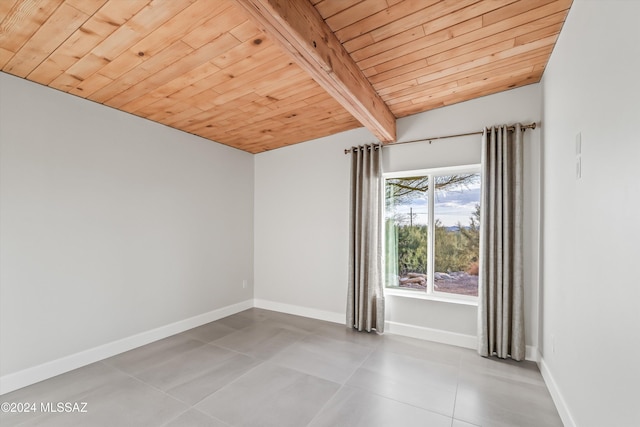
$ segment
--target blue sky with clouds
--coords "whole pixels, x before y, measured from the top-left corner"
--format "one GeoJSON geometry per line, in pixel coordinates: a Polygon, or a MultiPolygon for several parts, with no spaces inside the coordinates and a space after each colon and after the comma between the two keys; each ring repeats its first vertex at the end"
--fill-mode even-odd
{"type": "Polygon", "coordinates": [[[444,192],[436,191],[435,198],[435,212],[436,218],[440,220],[445,226],[450,226],[457,225],[459,221],[462,225],[468,225],[475,209],[480,200],[480,185],[459,191],[452,191],[444,192]]]}
{"type": "MultiPolygon", "coordinates": [[[[454,226],[460,223],[464,225],[468,225],[475,209],[476,204],[480,202],[480,183],[476,182],[464,187],[453,188],[448,191],[437,190],[435,193],[435,217],[445,226],[454,226]]],[[[427,224],[428,205],[427,195],[425,195],[414,199],[406,203],[395,205],[395,213],[404,215],[408,218],[409,213],[413,212],[414,217],[413,224],[427,224]]]]}

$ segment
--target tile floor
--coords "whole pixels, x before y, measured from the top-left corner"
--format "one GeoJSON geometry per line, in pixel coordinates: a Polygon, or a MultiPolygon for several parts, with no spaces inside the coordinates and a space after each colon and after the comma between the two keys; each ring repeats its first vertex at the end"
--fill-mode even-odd
{"type": "Polygon", "coordinates": [[[484,426],[563,426],[535,363],[483,359],[471,350],[386,334],[382,336],[354,332],[341,325],[259,309],[251,309],[1,396],[1,402],[35,402],[39,406],[41,402],[87,402],[86,413],[0,413],[0,425],[5,426],[297,426],[403,426],[463,427],[484,426]]]}

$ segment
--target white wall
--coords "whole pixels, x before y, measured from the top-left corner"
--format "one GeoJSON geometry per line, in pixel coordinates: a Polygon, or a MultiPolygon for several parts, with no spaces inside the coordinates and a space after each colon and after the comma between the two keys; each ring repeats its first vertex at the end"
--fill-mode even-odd
{"type": "Polygon", "coordinates": [[[638,285],[640,188],[638,169],[640,158],[640,81],[640,33],[637,20],[640,15],[640,1],[593,1],[575,0],[543,78],[543,251],[542,369],[567,426],[640,426],[639,386],[640,382],[640,289],[638,285]],[[582,136],[582,178],[577,180],[575,174],[575,137],[579,132],[582,136]]]}
{"type": "MultiPolygon", "coordinates": [[[[255,299],[268,302],[266,306],[279,306],[303,313],[300,308],[323,313],[327,319],[343,320],[346,308],[346,283],[348,271],[348,207],[350,158],[342,150],[351,146],[374,141],[370,133],[362,128],[332,136],[255,155],[255,299]]],[[[540,89],[538,84],[521,88],[412,116],[398,120],[398,140],[410,140],[439,135],[477,131],[488,125],[507,123],[540,121],[540,89]]],[[[411,325],[417,333],[423,328],[447,331],[468,336],[476,336],[477,307],[389,296],[387,300],[387,318],[390,322],[411,325]]],[[[425,143],[408,144],[384,149],[384,172],[476,163],[480,162],[480,135],[425,143]]],[[[539,180],[539,130],[526,132],[526,207],[527,211],[525,236],[530,244],[526,249],[527,345],[537,346],[537,228],[538,220],[537,203],[539,180]]]]}
{"type": "Polygon", "coordinates": [[[349,158],[341,151],[352,143],[363,143],[372,137],[364,128],[341,133],[337,135],[258,154],[255,158],[254,245],[255,299],[321,310],[333,314],[339,313],[344,314],[346,307],[346,289],[343,285],[347,275],[348,241],[348,217],[344,209],[349,193],[349,158]]]}
{"type": "Polygon", "coordinates": [[[242,289],[242,279],[253,280],[253,159],[251,155],[2,73],[0,73],[0,346],[0,372],[4,376],[217,309],[252,299],[252,288],[242,289]]]}

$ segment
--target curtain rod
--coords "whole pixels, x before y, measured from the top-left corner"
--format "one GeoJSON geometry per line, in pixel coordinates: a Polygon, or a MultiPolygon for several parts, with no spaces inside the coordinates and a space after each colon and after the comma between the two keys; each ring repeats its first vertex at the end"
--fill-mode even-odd
{"type": "MultiPolygon", "coordinates": [[[[434,140],[453,138],[466,136],[483,134],[484,130],[480,131],[466,133],[446,135],[428,138],[398,142],[386,144],[381,144],[380,147],[390,147],[409,143],[422,142],[426,141],[430,142],[434,140]]],[[[521,130],[523,131],[527,129],[536,129],[537,124],[534,121],[533,123],[521,126],[521,130]]],[[[344,154],[348,154],[353,151],[356,147],[344,150],[344,154]]],[[[510,131],[514,131],[515,127],[510,125],[507,129],[510,131]]]]}

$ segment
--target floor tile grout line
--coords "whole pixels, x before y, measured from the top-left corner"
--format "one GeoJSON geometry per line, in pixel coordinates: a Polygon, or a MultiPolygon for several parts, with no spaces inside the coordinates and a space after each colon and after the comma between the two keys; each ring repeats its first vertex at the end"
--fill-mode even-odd
{"type": "MultiPolygon", "coordinates": [[[[124,371],[121,372],[142,383],[159,391],[177,401],[186,404],[191,409],[200,410],[194,407],[204,400],[233,383],[237,381],[238,379],[252,371],[267,361],[265,361],[237,351],[218,346],[216,347],[233,352],[237,354],[249,357],[259,362],[256,365],[245,372],[214,392],[209,394],[198,401],[196,403],[192,404],[172,395],[167,391],[165,391],[137,377],[133,374],[128,373],[124,371]]],[[[209,413],[205,415],[210,416],[209,413]]],[[[206,373],[211,371],[205,371],[206,373]]]]}
{"type": "MultiPolygon", "coordinates": [[[[193,328],[170,336],[162,339],[170,338],[179,335],[183,335],[187,338],[203,343],[203,345],[190,349],[181,354],[177,354],[167,359],[165,359],[158,365],[161,365],[178,358],[178,357],[182,357],[205,346],[214,346],[218,348],[230,351],[260,360],[260,359],[249,354],[215,343],[218,341],[232,334],[243,330],[254,325],[248,325],[240,329],[231,327],[234,331],[212,341],[206,341],[188,334],[188,331],[196,328],[193,328]]],[[[131,375],[138,375],[144,372],[148,371],[153,368],[145,369],[136,374],[128,372],[106,361],[112,358],[128,352],[126,351],[101,360],[105,365],[117,369],[122,372],[131,375]]],[[[217,322],[216,320],[200,326],[205,326],[209,324],[217,322]]],[[[134,351],[145,346],[141,346],[128,351],[134,351]]],[[[159,340],[145,345],[148,345],[160,341],[159,340]]]]}
{"type": "Polygon", "coordinates": [[[269,357],[265,359],[255,356],[249,353],[246,353],[230,347],[227,347],[221,344],[217,344],[213,343],[211,343],[219,348],[221,348],[227,350],[234,351],[240,354],[259,360],[263,361],[267,361],[271,359],[278,354],[295,344],[300,341],[296,341],[286,346],[269,357]]]}
{"type": "MultiPolygon", "coordinates": [[[[220,392],[238,381],[263,365],[268,364],[274,367],[281,368],[281,366],[274,363],[269,360],[264,360],[253,358],[260,362],[255,366],[233,380],[214,392],[208,395],[202,399],[192,406],[193,409],[197,410],[206,414],[206,415],[221,421],[231,427],[234,427],[225,421],[206,413],[195,407],[203,401],[220,392]]],[[[296,371],[301,374],[314,377],[319,378],[309,374],[296,371]]],[[[330,401],[335,394],[335,393],[327,400],[330,401]]],[[[341,388],[341,387],[335,392],[337,393],[341,388]]],[[[291,368],[284,368],[287,369],[295,370],[291,368]]]]}
{"type": "MultiPolygon", "coordinates": [[[[120,370],[116,367],[112,367],[115,369],[144,385],[148,386],[174,400],[187,406],[185,410],[172,419],[167,421],[164,425],[168,424],[176,419],[180,416],[192,410],[195,410],[202,413],[208,417],[222,422],[227,425],[229,424],[220,419],[202,411],[195,407],[196,405],[221,390],[241,377],[245,375],[262,364],[262,360],[260,363],[229,383],[212,393],[199,400],[197,403],[192,404],[168,393],[168,391],[163,390],[149,383],[148,383],[132,374],[120,370]]],[[[259,360],[254,358],[252,359],[259,360]]],[[[241,354],[241,353],[235,352],[241,354]]]]}
{"type": "MultiPolygon", "coordinates": [[[[178,333],[150,343],[144,345],[103,359],[99,361],[111,367],[116,368],[124,372],[127,372],[107,361],[114,358],[116,358],[124,354],[138,350],[144,347],[175,336],[181,335],[184,333],[178,333]]],[[[179,354],[174,355],[166,359],[163,359],[161,363],[162,364],[182,356],[185,354],[195,350],[210,343],[208,343],[190,336],[184,336],[187,338],[197,342],[202,343],[202,345],[195,347],[184,352],[179,354]]],[[[152,369],[150,368],[146,368],[139,373],[152,369]]]]}
{"type": "Polygon", "coordinates": [[[456,388],[454,396],[454,401],[451,418],[452,418],[451,425],[451,427],[453,427],[453,425],[456,419],[455,417],[456,409],[456,405],[458,396],[458,392],[460,383],[462,364],[462,358],[460,355],[458,362],[457,372],[456,379],[456,388]]]}
{"type": "Polygon", "coordinates": [[[407,402],[398,399],[383,395],[374,391],[371,391],[359,386],[355,385],[349,385],[349,387],[357,388],[365,391],[372,394],[385,399],[416,408],[420,410],[428,412],[442,416],[453,420],[454,417],[445,413],[436,411],[436,410],[429,409],[407,402]]]}
{"type": "MultiPolygon", "coordinates": [[[[214,392],[209,394],[193,404],[184,401],[153,385],[148,383],[132,374],[115,367],[108,365],[107,366],[117,370],[140,383],[152,388],[157,391],[176,401],[186,405],[187,409],[175,417],[165,423],[165,425],[176,419],[180,416],[192,409],[201,412],[207,416],[223,422],[224,424],[229,424],[220,419],[202,411],[195,406],[234,383],[244,376],[248,374],[263,364],[268,361],[252,357],[252,359],[257,360],[259,363],[214,392]]],[[[228,349],[218,346],[217,347],[250,357],[250,356],[231,349],[228,349]]]]}
{"type": "Polygon", "coordinates": [[[358,365],[344,382],[343,384],[346,385],[349,381],[355,374],[358,370],[362,368],[365,364],[377,350],[377,348],[372,348],[367,355],[359,365],[358,365]]]}
{"type": "MultiPolygon", "coordinates": [[[[387,396],[381,394],[374,391],[371,391],[359,386],[355,385],[350,385],[349,387],[357,388],[365,391],[375,395],[382,398],[419,409],[449,418],[453,421],[454,417],[453,416],[454,412],[452,410],[452,415],[448,415],[444,413],[422,407],[415,405],[411,403],[400,400],[387,396]]],[[[352,374],[345,382],[344,384],[346,387],[348,382],[358,369],[362,368],[364,364],[371,356],[377,349],[374,349],[367,358],[352,374]]],[[[457,392],[457,383],[456,385],[456,394],[457,392]]],[[[455,395],[454,397],[454,403],[455,401],[455,395]]],[[[406,357],[411,357],[410,355],[406,357]]]]}
{"type": "Polygon", "coordinates": [[[319,416],[325,409],[333,400],[345,386],[345,384],[342,384],[330,397],[314,415],[311,419],[306,425],[307,427],[311,425],[319,416]]]}
{"type": "MultiPolygon", "coordinates": [[[[346,383],[368,358],[374,349],[366,346],[355,343],[348,343],[350,344],[355,344],[368,349],[369,351],[363,360],[345,380],[341,381],[337,381],[319,376],[308,372],[303,371],[294,367],[287,366],[283,366],[273,359],[282,352],[277,353],[271,358],[267,360],[274,365],[284,367],[288,369],[323,380],[333,382],[342,386],[346,384],[346,383]]],[[[328,337],[317,335],[318,337],[329,340],[334,341],[338,343],[347,343],[346,341],[336,339],[328,337]]],[[[287,347],[283,351],[290,348],[304,340],[301,340],[287,347]]]]}
{"type": "MultiPolygon", "coordinates": [[[[251,319],[253,323],[228,334],[208,343],[209,344],[222,349],[234,352],[234,353],[248,357],[258,362],[257,364],[215,391],[207,395],[192,405],[186,402],[191,407],[189,408],[203,413],[208,416],[227,424],[229,424],[220,419],[202,411],[195,406],[235,383],[267,362],[268,362],[268,359],[262,359],[251,355],[216,343],[219,340],[227,336],[237,332],[242,331],[257,324],[259,324],[263,321],[258,322],[251,319]]],[[[272,319],[264,319],[267,320],[274,320],[272,319]]]]}
{"type": "MultiPolygon", "coordinates": [[[[136,381],[141,384],[151,388],[157,391],[178,402],[187,405],[188,407],[191,406],[188,402],[185,402],[178,398],[169,394],[165,391],[156,386],[145,381],[140,378],[139,378],[133,374],[124,371],[120,371],[132,379],[136,381]]],[[[119,368],[114,368],[117,369],[119,368]]]]}
{"type": "Polygon", "coordinates": [[[174,417],[168,420],[164,423],[163,422],[162,427],[164,427],[168,425],[176,420],[183,415],[184,415],[192,409],[191,407],[186,408],[184,411],[179,413],[174,417]]]}
{"type": "MultiPolygon", "coordinates": [[[[155,386],[144,381],[134,375],[119,368],[115,366],[110,365],[104,362],[105,359],[93,363],[99,363],[110,369],[112,369],[137,382],[143,385],[151,388],[155,390],[180,403],[184,403],[188,407],[185,412],[189,410],[189,404],[175,397],[170,395],[164,391],[155,386]]],[[[70,397],[78,401],[80,401],[91,394],[90,390],[76,396],[70,397]]],[[[15,425],[17,427],[31,421],[35,419],[36,420],[45,416],[47,414],[43,413],[38,416],[32,419],[27,420],[15,425]]],[[[105,385],[112,381],[108,381],[104,383],[99,385],[98,388],[105,386],[105,385]]]]}
{"type": "MultiPolygon", "coordinates": [[[[260,366],[266,361],[238,351],[215,344],[215,340],[207,342],[185,334],[188,338],[202,342],[206,345],[215,347],[241,355],[249,357],[259,362],[259,363],[214,392],[207,395],[198,401],[192,404],[168,393],[168,391],[163,390],[139,378],[134,374],[124,371],[115,366],[104,363],[105,365],[117,370],[137,381],[158,391],[170,398],[186,405],[187,409],[172,419],[167,421],[164,425],[168,424],[191,410],[194,410],[202,413],[208,417],[224,423],[228,425],[228,423],[198,409],[196,405],[207,399],[230,385],[234,383],[260,366]]],[[[182,355],[177,355],[162,362],[161,365],[181,356],[184,356],[204,346],[200,346],[187,351],[182,355]]],[[[254,325],[249,325],[239,329],[226,325],[236,330],[227,335],[229,335],[247,328],[254,325]]],[[[147,369],[138,373],[138,375],[149,370],[147,369]]],[[[184,331],[177,335],[183,334],[188,331],[184,331]]]]}
{"type": "Polygon", "coordinates": [[[353,376],[366,362],[371,356],[375,352],[376,348],[371,348],[368,354],[363,360],[353,371],[345,380],[336,391],[324,404],[316,413],[307,425],[310,426],[318,417],[325,409],[329,404],[337,395],[340,391],[346,387],[348,382],[353,376]]]}
{"type": "Polygon", "coordinates": [[[203,412],[199,409],[195,407],[203,402],[203,401],[220,392],[255,370],[268,361],[253,358],[259,362],[257,365],[249,369],[231,381],[212,393],[209,394],[201,399],[197,402],[190,406],[193,408],[201,412],[203,412]]]}
{"type": "Polygon", "coordinates": [[[192,406],[190,406],[184,411],[180,413],[174,417],[163,423],[161,427],[165,427],[177,420],[177,419],[191,411],[196,411],[211,419],[215,421],[217,421],[225,425],[226,426],[232,427],[232,426],[216,417],[210,415],[205,413],[198,409],[192,406]]]}

